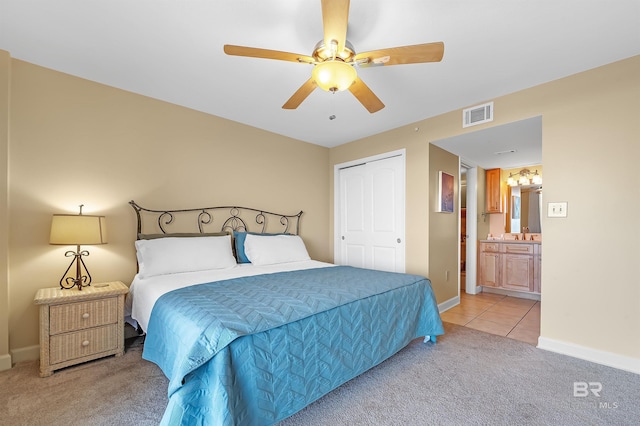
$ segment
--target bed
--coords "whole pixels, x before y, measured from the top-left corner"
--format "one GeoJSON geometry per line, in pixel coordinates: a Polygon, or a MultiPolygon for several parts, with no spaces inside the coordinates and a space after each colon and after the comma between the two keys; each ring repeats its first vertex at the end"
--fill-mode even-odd
{"type": "Polygon", "coordinates": [[[344,383],[392,356],[414,339],[424,336],[425,344],[434,344],[437,336],[444,333],[429,280],[421,276],[368,270],[320,262],[310,258],[299,232],[302,212],[294,215],[283,215],[250,208],[230,206],[175,210],[154,210],[143,208],[131,200],[137,219],[136,253],[139,269],[132,283],[128,297],[131,320],[146,333],[142,358],[157,364],[169,379],[168,393],[169,401],[161,423],[168,425],[270,425],[290,416],[344,383]],[[184,231],[191,221],[194,230],[184,231]]]}

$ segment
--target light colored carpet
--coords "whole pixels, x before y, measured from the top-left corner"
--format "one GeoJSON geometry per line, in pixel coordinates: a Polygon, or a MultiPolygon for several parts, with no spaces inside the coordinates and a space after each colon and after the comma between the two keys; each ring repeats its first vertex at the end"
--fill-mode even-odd
{"type": "Polygon", "coordinates": [[[393,357],[346,384],[282,422],[278,426],[309,425],[570,425],[638,425],[640,417],[640,375],[622,371],[538,349],[526,343],[451,324],[445,323],[446,335],[439,337],[436,345],[425,345],[418,339],[393,357]],[[601,382],[603,387],[600,397],[574,397],[574,382],[601,382]]]}
{"type": "Polygon", "coordinates": [[[74,426],[101,425],[158,425],[168,400],[167,395],[168,380],[157,366],[141,359],[142,339],[127,339],[125,355],[117,358],[113,356],[56,371],[51,377],[39,378],[39,362],[29,362],[16,364],[11,370],[0,372],[0,425],[24,426],[47,425],[55,426],[70,425],[74,426]]]}
{"type": "MultiPolygon", "coordinates": [[[[332,392],[283,422],[278,426],[317,425],[551,425],[636,425],[640,416],[640,375],[634,374],[540,350],[528,344],[445,323],[446,333],[433,345],[416,340],[395,356],[332,392]],[[574,397],[574,382],[601,382],[601,396],[574,397]]],[[[37,362],[21,363],[9,371],[0,372],[0,425],[156,425],[160,420],[167,402],[166,391],[168,382],[158,367],[141,359],[141,339],[133,340],[123,358],[110,357],[59,371],[49,378],[39,378],[37,362]]]]}

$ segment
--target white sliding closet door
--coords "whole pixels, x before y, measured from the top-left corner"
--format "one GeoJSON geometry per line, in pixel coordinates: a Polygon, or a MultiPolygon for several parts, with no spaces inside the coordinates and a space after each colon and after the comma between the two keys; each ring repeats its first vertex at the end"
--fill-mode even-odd
{"type": "Polygon", "coordinates": [[[401,154],[392,157],[370,161],[360,164],[343,168],[339,170],[339,240],[340,253],[337,257],[340,264],[378,270],[401,272],[405,272],[405,244],[404,240],[405,226],[405,177],[404,158],[401,154]]]}

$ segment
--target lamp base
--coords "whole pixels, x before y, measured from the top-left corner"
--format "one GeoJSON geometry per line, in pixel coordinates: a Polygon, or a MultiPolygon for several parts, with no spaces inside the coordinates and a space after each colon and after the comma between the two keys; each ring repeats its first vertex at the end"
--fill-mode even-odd
{"type": "Polygon", "coordinates": [[[82,258],[84,256],[88,256],[89,252],[85,250],[81,251],[79,245],[76,252],[72,251],[68,251],[65,253],[65,257],[73,257],[73,259],[60,280],[60,285],[61,289],[69,289],[76,287],[81,291],[83,287],[90,286],[92,280],[87,268],[82,258]],[[75,277],[67,276],[67,275],[75,263],[76,274],[75,277]],[[83,268],[86,274],[81,273],[83,268]]]}

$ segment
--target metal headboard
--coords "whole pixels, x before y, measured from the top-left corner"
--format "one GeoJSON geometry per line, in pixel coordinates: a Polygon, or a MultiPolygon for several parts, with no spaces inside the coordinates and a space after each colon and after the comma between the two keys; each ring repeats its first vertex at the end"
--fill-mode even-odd
{"type": "Polygon", "coordinates": [[[133,200],[128,202],[136,212],[137,222],[137,235],[143,233],[162,233],[167,234],[189,232],[197,233],[244,231],[262,233],[288,233],[298,235],[300,226],[300,218],[303,212],[292,215],[280,214],[257,209],[237,206],[220,206],[188,209],[160,210],[147,209],[140,206],[133,200]],[[149,222],[154,222],[155,227],[154,231],[149,229],[149,222]],[[246,224],[255,222],[252,229],[246,224]]]}

